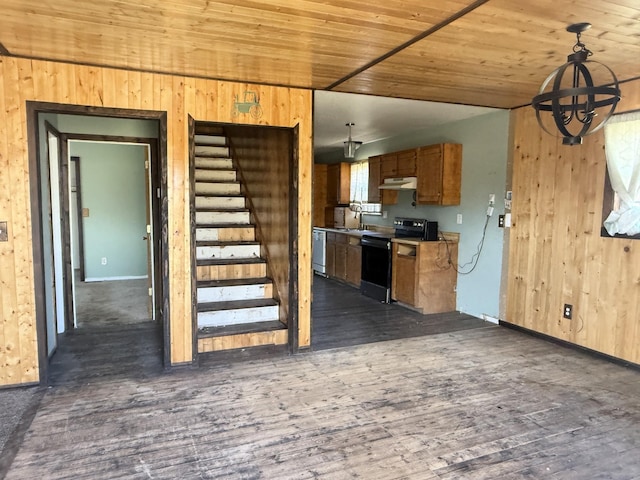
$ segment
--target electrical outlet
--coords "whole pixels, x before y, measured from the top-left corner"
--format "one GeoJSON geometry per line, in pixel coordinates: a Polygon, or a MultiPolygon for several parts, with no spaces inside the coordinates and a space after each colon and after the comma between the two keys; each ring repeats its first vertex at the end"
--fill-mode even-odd
{"type": "Polygon", "coordinates": [[[564,304],[563,313],[563,317],[566,319],[571,319],[572,317],[572,305],[570,304],[564,304]]]}
{"type": "Polygon", "coordinates": [[[462,224],[462,214],[458,213],[456,217],[456,223],[458,224],[462,224]]]}
{"type": "Polygon", "coordinates": [[[487,216],[491,217],[494,211],[494,207],[490,206],[489,206],[487,210],[487,216]]]}
{"type": "Polygon", "coordinates": [[[2,221],[4,222],[0,222],[0,241],[7,242],[8,240],[7,221],[2,221]]]}
{"type": "Polygon", "coordinates": [[[388,216],[388,212],[387,211],[383,211],[382,214],[382,216],[385,220],[388,216]]]}
{"type": "Polygon", "coordinates": [[[495,203],[495,194],[491,193],[490,195],[489,193],[489,205],[494,205],[495,203]]]}
{"type": "Polygon", "coordinates": [[[498,227],[500,228],[504,228],[505,226],[505,215],[502,214],[498,216],[498,227]]]}
{"type": "Polygon", "coordinates": [[[107,259],[106,257],[102,257],[101,262],[102,265],[107,265],[107,259]]]}

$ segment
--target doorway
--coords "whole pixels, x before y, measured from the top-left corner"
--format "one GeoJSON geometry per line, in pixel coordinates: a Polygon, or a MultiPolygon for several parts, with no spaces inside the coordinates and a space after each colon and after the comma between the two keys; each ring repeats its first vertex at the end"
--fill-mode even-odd
{"type": "Polygon", "coordinates": [[[91,325],[92,321],[103,327],[113,324],[155,320],[162,334],[162,359],[166,366],[169,358],[168,325],[168,273],[160,268],[167,253],[166,238],[162,234],[166,219],[166,146],[159,139],[166,138],[166,113],[158,112],[105,109],[28,102],[31,180],[38,187],[35,195],[32,190],[32,209],[34,224],[34,267],[36,271],[36,309],[38,329],[41,384],[48,382],[48,360],[56,348],[58,334],[91,325]],[[114,131],[129,132],[135,120],[148,120],[157,133],[153,136],[128,137],[124,135],[109,135],[114,131]],[[110,125],[104,133],[80,133],[89,124],[110,125]],[[57,125],[47,125],[47,141],[43,142],[43,120],[53,120],[57,125]],[[133,161],[125,161],[127,151],[133,154],[133,161]],[[105,313],[104,306],[110,308],[111,314],[105,313]]]}

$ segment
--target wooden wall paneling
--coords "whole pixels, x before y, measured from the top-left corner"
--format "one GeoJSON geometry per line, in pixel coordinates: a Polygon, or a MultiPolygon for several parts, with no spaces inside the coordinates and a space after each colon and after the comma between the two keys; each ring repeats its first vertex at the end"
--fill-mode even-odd
{"type": "MultiPolygon", "coordinates": [[[[603,135],[599,132],[584,139],[583,145],[574,147],[563,146],[559,139],[541,132],[535,119],[535,112],[528,107],[514,112],[513,226],[510,232],[507,321],[543,333],[635,363],[640,363],[638,320],[638,305],[640,297],[640,282],[636,266],[640,261],[640,248],[636,248],[637,240],[614,239],[600,237],[600,231],[604,178],[606,166],[603,135]],[[573,319],[562,319],[562,308],[565,303],[573,305],[573,319]]],[[[640,88],[640,81],[622,85],[631,91],[631,99],[640,88]]],[[[639,109],[640,105],[625,103],[627,109],[639,109]]]]}
{"type": "Polygon", "coordinates": [[[169,237],[173,261],[171,266],[172,284],[171,288],[176,288],[176,295],[172,295],[172,309],[174,318],[185,319],[180,322],[174,322],[172,329],[173,335],[172,354],[173,364],[193,358],[192,345],[192,339],[194,334],[191,321],[191,290],[190,286],[191,272],[191,261],[189,196],[188,135],[187,112],[185,112],[185,79],[181,77],[169,77],[166,82],[173,82],[166,87],[171,90],[172,100],[171,110],[174,116],[169,128],[173,131],[174,140],[171,158],[172,162],[169,167],[172,177],[173,195],[169,194],[170,204],[170,212],[173,212],[173,220],[170,215],[170,227],[174,233],[173,238],[169,237]],[[173,349],[177,349],[175,355],[173,349]]]}
{"type": "Polygon", "coordinates": [[[142,105],[142,73],[135,71],[127,71],[126,87],[128,102],[128,108],[135,109],[147,109],[150,107],[142,105]]]}
{"type": "Polygon", "coordinates": [[[298,131],[298,214],[297,227],[298,233],[298,348],[306,348],[311,346],[311,289],[312,267],[311,237],[312,231],[312,175],[313,141],[312,109],[313,95],[311,91],[303,90],[293,91],[295,112],[292,116],[292,122],[299,126],[298,131]]]}
{"type": "MultiPolygon", "coordinates": [[[[298,275],[300,279],[298,311],[301,319],[300,346],[309,345],[310,307],[311,163],[311,92],[178,77],[157,74],[116,71],[101,68],[8,57],[0,57],[0,69],[3,107],[0,111],[0,119],[5,126],[0,147],[1,163],[10,166],[1,178],[10,188],[0,195],[0,205],[9,223],[10,241],[5,244],[0,243],[2,292],[0,298],[0,308],[3,345],[0,355],[0,385],[38,381],[37,335],[34,322],[35,310],[29,186],[25,104],[25,100],[116,108],[141,108],[167,112],[168,131],[166,135],[168,216],[166,233],[169,244],[165,266],[171,278],[166,316],[172,319],[170,328],[171,364],[189,362],[192,357],[192,330],[190,322],[189,252],[186,171],[188,153],[186,118],[189,110],[198,109],[201,102],[199,90],[205,92],[206,108],[197,111],[204,116],[203,121],[232,121],[233,95],[249,89],[260,90],[262,98],[268,98],[280,106],[279,110],[266,114],[260,122],[283,123],[288,111],[287,128],[300,124],[300,152],[301,164],[298,173],[299,190],[297,219],[301,238],[310,240],[299,243],[298,275]],[[7,360],[5,345],[11,345],[14,351],[25,350],[7,360]],[[11,371],[4,367],[12,362],[11,371]]],[[[243,117],[241,121],[252,122],[251,117],[243,117]]]]}

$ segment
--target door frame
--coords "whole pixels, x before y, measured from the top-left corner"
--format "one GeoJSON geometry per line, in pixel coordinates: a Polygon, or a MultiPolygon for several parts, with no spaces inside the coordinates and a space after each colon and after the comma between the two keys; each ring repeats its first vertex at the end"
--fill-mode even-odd
{"type": "MultiPolygon", "coordinates": [[[[160,187],[158,171],[160,166],[158,139],[154,138],[119,136],[96,134],[78,134],[61,132],[61,148],[66,158],[77,158],[76,162],[79,166],[80,157],[69,157],[69,141],[82,141],[100,143],[130,144],[145,145],[149,146],[149,166],[151,173],[151,182],[149,186],[152,191],[160,187]]],[[[153,286],[160,284],[161,262],[159,255],[161,248],[160,240],[161,234],[159,227],[161,221],[157,204],[159,199],[156,194],[153,198],[149,195],[145,194],[148,210],[150,207],[152,231],[151,235],[153,243],[153,257],[148,268],[153,276],[153,286]]],[[[72,254],[69,241],[68,249],[65,243],[64,262],[65,270],[69,277],[73,276],[73,271],[71,258],[72,254]]],[[[65,208],[70,208],[69,184],[66,177],[61,179],[61,192],[63,187],[64,203],[65,208]],[[65,182],[64,188],[62,183],[65,182]]],[[[83,242],[83,223],[81,213],[81,200],[78,194],[78,220],[79,242],[83,242]]],[[[154,291],[153,306],[156,313],[162,309],[161,296],[154,291]]],[[[85,281],[84,266],[84,243],[80,243],[80,255],[82,280],[85,281]]],[[[71,238],[70,221],[65,224],[63,220],[63,241],[71,238]]],[[[79,193],[81,183],[80,178],[76,177],[76,183],[79,193]]],[[[145,185],[149,178],[147,169],[145,167],[145,185]]],[[[70,213],[66,211],[63,215],[68,218],[70,213]]],[[[60,172],[64,171],[64,166],[61,166],[60,172]]],[[[72,319],[70,329],[74,328],[72,319]]],[[[67,312],[73,317],[73,311],[67,312]]]]}
{"type": "Polygon", "coordinates": [[[159,222],[155,223],[154,234],[159,247],[154,259],[154,269],[160,281],[156,283],[156,302],[161,304],[161,308],[156,312],[161,323],[163,332],[163,361],[166,368],[170,367],[171,350],[170,335],[170,316],[168,248],[167,147],[167,113],[163,111],[120,109],[43,102],[27,101],[27,123],[32,239],[34,266],[34,274],[36,327],[38,342],[39,380],[41,385],[47,385],[49,372],[47,351],[43,245],[42,238],[43,227],[41,213],[42,200],[40,190],[40,186],[43,173],[40,168],[40,137],[39,114],[43,113],[105,117],[127,119],[157,120],[159,129],[158,140],[154,139],[157,147],[157,164],[152,179],[154,189],[160,195],[153,195],[152,209],[159,222]]]}

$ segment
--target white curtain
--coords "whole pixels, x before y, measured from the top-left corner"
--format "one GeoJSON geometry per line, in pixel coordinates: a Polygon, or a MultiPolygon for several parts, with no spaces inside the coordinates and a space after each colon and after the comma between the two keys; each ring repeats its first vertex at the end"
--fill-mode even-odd
{"type": "Polygon", "coordinates": [[[353,163],[351,166],[351,172],[350,196],[351,203],[366,203],[368,200],[368,161],[353,163]]]}
{"type": "Polygon", "coordinates": [[[612,117],[604,127],[605,143],[607,166],[612,187],[619,199],[619,208],[613,210],[604,222],[604,227],[610,235],[620,234],[629,235],[635,235],[640,234],[640,111],[612,117]]]}

